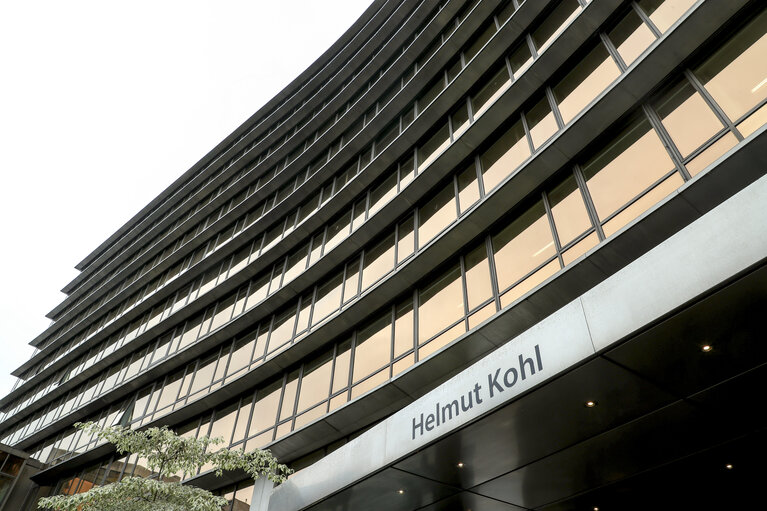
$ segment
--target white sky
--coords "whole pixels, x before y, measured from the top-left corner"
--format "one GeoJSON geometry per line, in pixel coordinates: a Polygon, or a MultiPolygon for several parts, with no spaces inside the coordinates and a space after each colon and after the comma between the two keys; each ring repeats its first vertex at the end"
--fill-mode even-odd
{"type": "Polygon", "coordinates": [[[15,381],[8,373],[28,359],[34,349],[27,343],[51,323],[44,315],[66,297],[59,290],[77,275],[75,265],[321,55],[363,12],[371,0],[210,0],[97,1],[69,0],[0,0],[0,268],[4,272],[0,287],[0,396],[8,392],[15,381]]]}

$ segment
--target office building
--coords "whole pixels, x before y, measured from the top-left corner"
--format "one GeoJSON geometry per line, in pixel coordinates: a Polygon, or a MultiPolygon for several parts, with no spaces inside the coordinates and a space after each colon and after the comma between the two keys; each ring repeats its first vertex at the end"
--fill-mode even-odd
{"type": "Polygon", "coordinates": [[[14,372],[20,383],[1,401],[0,440],[46,465],[32,480],[51,493],[76,493],[131,475],[152,476],[139,459],[121,456],[71,426],[85,420],[137,428],[168,424],[184,435],[222,436],[231,449],[267,447],[297,472],[278,488],[237,474],[178,474],[179,478],[230,497],[233,510],[498,510],[537,509],[730,508],[757,498],[765,423],[760,408],[767,356],[761,325],[767,300],[767,6],[755,0],[675,0],[375,0],[355,24],[315,63],[80,263],[80,274],[64,289],[68,297],[49,314],[55,323],[31,342],[39,351],[14,372]]]}

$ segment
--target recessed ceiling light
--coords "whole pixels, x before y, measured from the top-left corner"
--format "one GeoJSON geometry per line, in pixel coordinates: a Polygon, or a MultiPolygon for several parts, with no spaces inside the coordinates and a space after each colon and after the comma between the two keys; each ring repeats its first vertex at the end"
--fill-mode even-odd
{"type": "Polygon", "coordinates": [[[706,344],[701,347],[701,350],[704,352],[709,352],[713,349],[711,345],[706,344]]]}
{"type": "Polygon", "coordinates": [[[464,467],[464,463],[463,462],[459,462],[457,465],[458,468],[462,468],[464,467]]]}
{"type": "Polygon", "coordinates": [[[733,469],[733,465],[731,464],[727,464],[726,463],[725,468],[729,470],[733,469]]]}
{"type": "Polygon", "coordinates": [[[594,511],[599,511],[599,508],[598,507],[594,507],[593,510],[594,511]]]}
{"type": "Polygon", "coordinates": [[[396,492],[401,495],[405,493],[405,490],[404,489],[400,489],[396,492]]]}
{"type": "Polygon", "coordinates": [[[585,404],[586,407],[591,408],[595,407],[597,403],[594,401],[588,400],[590,401],[586,401],[585,404]]]}

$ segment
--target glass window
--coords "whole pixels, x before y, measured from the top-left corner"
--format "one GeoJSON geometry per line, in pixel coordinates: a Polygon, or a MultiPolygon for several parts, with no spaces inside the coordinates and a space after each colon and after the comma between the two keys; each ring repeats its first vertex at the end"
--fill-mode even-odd
{"type": "Polygon", "coordinates": [[[350,233],[351,217],[351,210],[350,210],[334,222],[328,226],[327,237],[323,254],[326,254],[341,242],[350,233]]]}
{"type": "Polygon", "coordinates": [[[472,109],[475,119],[482,115],[487,108],[510,86],[511,81],[504,61],[501,66],[489,79],[486,84],[475,93],[472,97],[472,109]]]}
{"type": "Polygon", "coordinates": [[[396,139],[399,134],[399,121],[397,118],[394,123],[390,124],[385,130],[378,138],[375,143],[375,148],[376,154],[380,154],[388,145],[396,139]]]}
{"type": "MultiPolygon", "coordinates": [[[[287,375],[287,381],[283,395],[279,419],[281,421],[293,415],[296,402],[296,397],[298,381],[298,372],[297,370],[287,375]]],[[[278,437],[279,435],[279,429],[278,431],[278,437]]]]}
{"type": "Polygon", "coordinates": [[[647,26],[633,9],[630,9],[623,19],[609,32],[608,36],[620,55],[626,65],[630,66],[648,46],[654,42],[656,38],[651,29],[647,26]]]}
{"type": "Polygon", "coordinates": [[[579,13],[582,8],[577,0],[562,0],[552,12],[546,17],[532,34],[533,40],[539,53],[543,52],[579,13]]]}
{"type": "Polygon", "coordinates": [[[492,240],[498,284],[501,291],[515,284],[526,275],[544,263],[556,254],[554,243],[545,210],[542,202],[538,202],[532,207],[520,215],[499,233],[493,236],[492,240]]]}
{"type": "Polygon", "coordinates": [[[641,193],[663,176],[675,168],[663,144],[646,119],[642,117],[632,123],[583,166],[583,172],[594,204],[600,219],[604,219],[641,193]]]}
{"type": "Polygon", "coordinates": [[[592,227],[586,207],[574,176],[570,174],[558,185],[547,194],[560,244],[564,247],[587,230],[592,227]]]}
{"type": "Polygon", "coordinates": [[[419,344],[426,341],[464,316],[463,289],[462,290],[460,268],[457,266],[452,268],[419,291],[418,326],[418,336],[419,344]]]}
{"type": "MultiPolygon", "coordinates": [[[[183,369],[168,377],[162,389],[162,392],[159,399],[157,409],[159,410],[175,402],[178,396],[182,380],[184,373],[183,369]]],[[[147,412],[150,413],[151,409],[147,412]]]]}
{"type": "Polygon", "coordinates": [[[421,172],[442,153],[443,150],[449,146],[450,142],[449,125],[445,123],[427,140],[418,147],[418,171],[421,172]]]}
{"type": "Polygon", "coordinates": [[[233,374],[249,365],[252,359],[252,355],[255,342],[256,333],[255,331],[243,338],[239,339],[235,342],[229,366],[227,370],[227,374],[233,374]]]}
{"type": "Polygon", "coordinates": [[[298,402],[298,412],[302,412],[317,403],[327,398],[329,394],[332,370],[332,352],[329,352],[304,365],[298,402]]]}
{"type": "Polygon", "coordinates": [[[199,365],[195,374],[191,389],[189,393],[193,394],[198,391],[210,386],[216,366],[218,358],[218,352],[200,361],[199,365]]]}
{"type": "Polygon", "coordinates": [[[247,299],[247,307],[250,308],[261,302],[266,297],[270,280],[268,275],[264,275],[256,280],[251,281],[249,291],[249,295],[247,299]]]}
{"type": "Polygon", "coordinates": [[[472,162],[468,167],[457,176],[458,186],[458,195],[460,210],[461,213],[463,213],[480,199],[480,194],[475,163],[472,162]]]}
{"type": "Polygon", "coordinates": [[[346,275],[344,287],[343,301],[345,303],[357,296],[359,281],[359,259],[355,257],[355,259],[346,264],[346,275]]]}
{"type": "Polygon", "coordinates": [[[469,119],[468,108],[464,102],[460,102],[458,107],[453,113],[451,117],[451,122],[453,133],[453,141],[463,134],[469,126],[469,119]]]}
{"type": "Polygon", "coordinates": [[[610,236],[642,213],[667,196],[684,183],[679,173],[674,173],[619,213],[603,224],[603,230],[606,236],[610,236]]]}
{"type": "Polygon", "coordinates": [[[284,275],[282,284],[283,286],[291,281],[305,270],[308,259],[309,244],[307,244],[295,251],[288,259],[287,264],[287,268],[284,275]]]}
{"type": "Polygon", "coordinates": [[[353,377],[353,382],[357,382],[390,362],[392,341],[391,314],[388,310],[386,314],[358,332],[354,354],[353,377]]]}
{"type": "Polygon", "coordinates": [[[332,392],[335,393],[347,387],[349,383],[350,371],[351,349],[351,345],[350,341],[346,341],[337,346],[333,377],[332,392]]]}
{"type": "Polygon", "coordinates": [[[277,418],[277,414],[282,387],[282,378],[272,384],[258,391],[256,401],[252,415],[249,431],[249,435],[253,435],[267,428],[274,426],[277,418]]]}
{"type": "Polygon", "coordinates": [[[275,316],[269,340],[268,351],[271,352],[284,345],[290,341],[293,334],[296,316],[296,308],[294,306],[275,316]]]}
{"type": "Polygon", "coordinates": [[[492,287],[490,277],[490,271],[486,248],[484,242],[481,245],[467,254],[465,258],[466,284],[469,310],[474,309],[492,297],[492,287]]]}
{"type": "Polygon", "coordinates": [[[514,78],[516,79],[533,63],[533,58],[528,44],[526,40],[521,41],[509,56],[509,60],[514,78]]]}
{"type": "Polygon", "coordinates": [[[391,234],[369,249],[365,250],[362,278],[362,289],[364,290],[394,268],[395,261],[394,260],[395,255],[394,246],[394,234],[391,234]]]}
{"type": "Polygon", "coordinates": [[[733,134],[728,132],[718,140],[693,158],[685,165],[691,176],[695,176],[738,143],[737,139],[733,134]]]}
{"type": "Polygon", "coordinates": [[[620,70],[601,42],[580,61],[568,75],[563,78],[553,89],[563,121],[567,124],[611,83],[620,75],[620,70]]]}
{"type": "Polygon", "coordinates": [[[397,172],[394,171],[382,182],[373,188],[370,193],[370,206],[368,216],[369,217],[376,213],[384,205],[396,195],[397,181],[397,172]]]}
{"type": "Polygon", "coordinates": [[[656,100],[653,105],[683,158],[689,155],[724,128],[722,123],[708,106],[701,95],[697,92],[687,80],[683,80],[656,100]]]}
{"type": "Polygon", "coordinates": [[[432,239],[441,232],[452,222],[456,219],[457,214],[455,200],[454,183],[450,181],[431,199],[419,209],[419,219],[418,242],[419,246],[423,247],[432,239]]]}
{"type": "Polygon", "coordinates": [[[438,77],[421,95],[418,100],[418,109],[419,115],[424,111],[429,104],[435,100],[445,87],[445,80],[444,76],[441,72],[438,77]]]}
{"type": "Polygon", "coordinates": [[[521,120],[515,123],[510,129],[500,136],[498,140],[487,150],[481,155],[482,175],[485,192],[488,192],[494,188],[505,178],[509,175],[523,162],[530,156],[530,149],[521,120]]]}
{"type": "Polygon", "coordinates": [[[767,97],[767,46],[767,9],[739,32],[694,72],[732,121],[737,121],[751,109],[767,97]]]}
{"type": "Polygon", "coordinates": [[[414,222],[414,216],[412,215],[398,225],[398,232],[397,253],[398,263],[402,261],[413,253],[415,249],[414,222]]]}
{"type": "Polygon", "coordinates": [[[479,33],[464,52],[465,60],[468,63],[494,35],[496,31],[495,21],[491,19],[488,24],[484,27],[483,31],[479,33]]]}
{"type": "Polygon", "coordinates": [[[229,445],[232,436],[238,409],[238,403],[236,402],[222,409],[216,411],[215,416],[209,435],[207,435],[211,438],[221,437],[225,440],[223,446],[225,447],[229,445]]]}
{"type": "Polygon", "coordinates": [[[341,292],[343,281],[343,274],[338,274],[322,285],[318,288],[316,301],[313,309],[312,320],[313,325],[318,323],[340,307],[341,297],[341,292]]]}
{"type": "Polygon", "coordinates": [[[534,148],[537,149],[547,141],[554,134],[559,130],[558,126],[550,105],[548,99],[544,96],[538,103],[525,113],[525,117],[527,122],[534,148]]]}
{"type": "Polygon", "coordinates": [[[219,302],[216,307],[216,312],[213,318],[213,321],[211,326],[211,330],[215,330],[226,323],[231,319],[236,297],[232,294],[219,302]]]}
{"type": "Polygon", "coordinates": [[[639,4],[644,11],[660,31],[664,32],[684,14],[697,0],[640,0],[639,4]]]}
{"type": "Polygon", "coordinates": [[[396,309],[395,318],[394,345],[394,356],[395,358],[413,349],[414,347],[414,319],[412,298],[403,303],[398,305],[396,309]]]}

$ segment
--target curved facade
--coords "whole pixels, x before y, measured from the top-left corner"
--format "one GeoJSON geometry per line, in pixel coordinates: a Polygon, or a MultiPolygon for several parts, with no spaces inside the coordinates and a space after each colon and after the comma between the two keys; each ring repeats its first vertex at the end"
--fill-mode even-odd
{"type": "MultiPolygon", "coordinates": [[[[233,509],[448,509],[593,508],[596,500],[639,505],[642,485],[663,481],[668,466],[695,467],[724,444],[734,452],[764,452],[764,445],[751,436],[766,424],[724,404],[744,382],[758,383],[767,353],[753,341],[759,308],[767,302],[764,272],[767,91],[767,11],[758,1],[670,0],[509,0],[378,0],[318,61],[76,267],[82,272],[64,290],[69,296],[49,314],[55,322],[31,343],[39,350],[14,373],[20,381],[0,402],[0,440],[48,466],[33,479],[56,493],[73,493],[132,474],[150,476],[140,459],[122,457],[71,427],[80,420],[141,427],[168,424],[184,435],[222,436],[230,448],[266,447],[299,470],[286,484],[273,489],[235,475],[179,474],[178,478],[230,495],[233,509]],[[727,412],[736,419],[699,442],[680,442],[676,436],[727,412]],[[654,438],[664,449],[637,449],[654,438]]],[[[742,470],[726,484],[745,486],[753,459],[743,453],[742,470]]]]}

